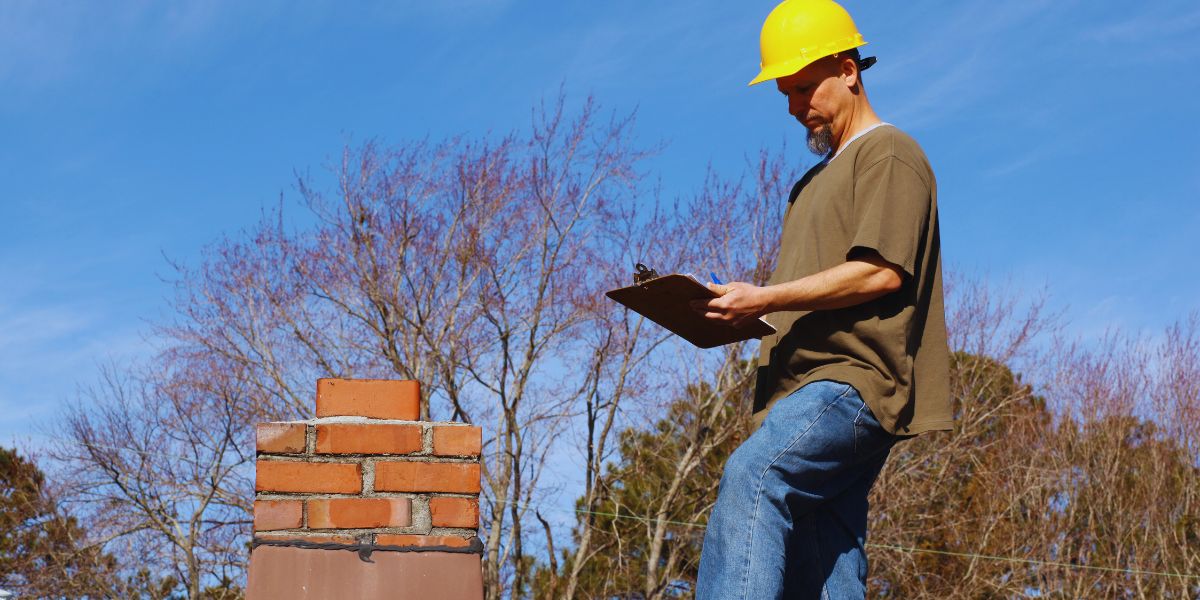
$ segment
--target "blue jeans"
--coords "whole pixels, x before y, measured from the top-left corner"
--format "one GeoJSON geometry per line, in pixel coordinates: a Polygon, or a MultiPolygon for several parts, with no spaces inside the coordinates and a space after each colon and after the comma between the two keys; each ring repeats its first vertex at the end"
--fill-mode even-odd
{"type": "Polygon", "coordinates": [[[696,589],[697,600],[864,599],[867,571],[865,545],[869,491],[897,438],[882,428],[852,385],[832,381],[816,381],[777,401],[762,425],[729,457],[704,538],[696,589]]]}

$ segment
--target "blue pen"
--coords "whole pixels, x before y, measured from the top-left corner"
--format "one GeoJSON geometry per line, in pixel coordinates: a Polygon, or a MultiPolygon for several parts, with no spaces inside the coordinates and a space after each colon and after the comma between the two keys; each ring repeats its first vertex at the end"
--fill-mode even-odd
{"type": "Polygon", "coordinates": [[[710,277],[713,283],[717,284],[718,285],[724,285],[722,281],[719,280],[715,274],[716,273],[710,272],[710,277]]]}

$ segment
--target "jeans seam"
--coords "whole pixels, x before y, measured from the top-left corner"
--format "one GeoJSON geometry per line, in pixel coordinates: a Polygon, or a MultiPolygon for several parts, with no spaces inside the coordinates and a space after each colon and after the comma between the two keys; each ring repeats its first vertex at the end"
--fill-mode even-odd
{"type": "Polygon", "coordinates": [[[863,404],[858,410],[852,423],[854,446],[854,455],[858,457],[858,448],[859,428],[862,418],[863,412],[866,408],[865,400],[863,404]]]}
{"type": "Polygon", "coordinates": [[[821,569],[821,600],[829,600],[829,578],[824,576],[824,555],[821,551],[821,538],[815,539],[817,550],[817,569],[821,569]]]}
{"type": "Polygon", "coordinates": [[[847,388],[840,394],[835,398],[835,402],[836,401],[840,400],[848,395],[851,391],[855,391],[855,389],[852,385],[848,384],[843,384],[847,388]]]}
{"type": "Polygon", "coordinates": [[[760,475],[755,494],[754,510],[751,515],[751,526],[747,546],[746,559],[744,563],[742,585],[742,598],[746,598],[746,590],[748,583],[748,575],[752,557],[754,538],[759,507],[763,493],[763,482],[767,473],[778,460],[797,443],[807,435],[825,413],[839,400],[851,391],[853,386],[847,386],[848,389],[832,401],[828,402],[808,426],[794,438],[767,464],[760,475]]]}
{"type": "Polygon", "coordinates": [[[828,579],[825,575],[824,569],[825,559],[822,549],[818,533],[814,527],[814,544],[816,547],[816,553],[818,561],[817,568],[821,578],[821,600],[830,600],[830,593],[828,587],[828,579]]]}

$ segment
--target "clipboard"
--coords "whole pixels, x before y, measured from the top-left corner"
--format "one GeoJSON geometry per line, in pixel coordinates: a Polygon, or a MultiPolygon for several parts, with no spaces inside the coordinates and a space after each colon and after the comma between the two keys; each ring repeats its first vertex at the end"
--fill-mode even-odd
{"type": "Polygon", "coordinates": [[[719,297],[716,293],[690,275],[676,274],[662,276],[638,262],[634,276],[635,285],[605,292],[608,297],[644,316],[700,348],[710,348],[751,339],[756,339],[775,333],[776,329],[764,320],[758,319],[745,322],[738,326],[709,319],[693,310],[689,304],[691,300],[709,299],[719,297]]]}

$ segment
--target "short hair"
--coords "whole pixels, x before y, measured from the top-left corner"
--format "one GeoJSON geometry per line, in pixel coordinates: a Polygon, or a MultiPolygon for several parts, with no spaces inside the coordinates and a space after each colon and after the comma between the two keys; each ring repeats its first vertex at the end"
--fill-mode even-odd
{"type": "Polygon", "coordinates": [[[857,65],[860,72],[868,69],[877,62],[876,57],[872,56],[864,58],[861,55],[858,47],[837,53],[833,56],[852,58],[857,65]]]}

